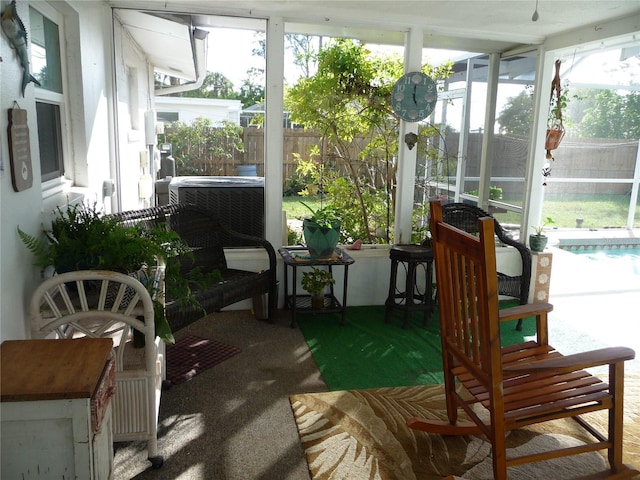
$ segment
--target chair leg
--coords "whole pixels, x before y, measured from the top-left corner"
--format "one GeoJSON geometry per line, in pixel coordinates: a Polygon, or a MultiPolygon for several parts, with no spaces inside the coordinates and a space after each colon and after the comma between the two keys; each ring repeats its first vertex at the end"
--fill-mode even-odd
{"type": "Polygon", "coordinates": [[[390,323],[391,321],[392,310],[395,305],[395,295],[397,276],[398,261],[392,258],[391,264],[390,279],[388,296],[385,302],[385,323],[390,323]]]}
{"type": "Polygon", "coordinates": [[[614,394],[614,403],[612,407],[609,411],[609,426],[608,435],[611,446],[608,450],[608,458],[610,466],[614,472],[620,472],[623,468],[622,454],[623,440],[622,436],[623,428],[623,401],[624,379],[624,362],[619,362],[610,366],[609,373],[609,387],[614,394]]]}
{"type": "Polygon", "coordinates": [[[406,284],[405,289],[405,307],[404,315],[403,328],[406,329],[409,327],[409,323],[411,308],[414,304],[414,297],[416,281],[416,263],[409,261],[407,268],[406,284]]]}
{"type": "Polygon", "coordinates": [[[154,469],[158,469],[162,467],[164,462],[163,456],[162,455],[158,455],[154,457],[150,457],[148,460],[151,462],[153,470],[154,469]]]}

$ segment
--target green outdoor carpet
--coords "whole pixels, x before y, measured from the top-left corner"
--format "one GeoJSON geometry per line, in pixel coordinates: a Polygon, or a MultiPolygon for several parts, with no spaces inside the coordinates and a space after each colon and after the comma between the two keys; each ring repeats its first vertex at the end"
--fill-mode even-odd
{"type": "MultiPolygon", "coordinates": [[[[390,324],[384,324],[384,306],[347,307],[348,325],[339,326],[340,318],[338,314],[300,314],[297,320],[329,390],[347,390],[443,383],[439,322],[437,311],[426,328],[422,326],[423,314],[414,312],[409,328],[403,329],[399,313],[390,324]]],[[[503,345],[518,343],[535,335],[535,323],[533,319],[525,319],[522,331],[515,331],[516,320],[502,325],[502,337],[503,345]]],[[[501,306],[514,306],[516,302],[503,302],[501,306]]]]}

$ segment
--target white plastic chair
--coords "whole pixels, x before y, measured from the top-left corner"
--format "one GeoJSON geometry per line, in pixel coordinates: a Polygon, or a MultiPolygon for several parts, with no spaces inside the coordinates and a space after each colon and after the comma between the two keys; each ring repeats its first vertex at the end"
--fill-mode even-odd
{"type": "Polygon", "coordinates": [[[85,270],[60,274],[46,280],[37,288],[32,297],[29,309],[32,338],[51,338],[108,337],[113,339],[116,370],[116,390],[113,400],[113,433],[115,442],[123,441],[146,440],[149,460],[154,468],[161,468],[164,458],[158,454],[157,440],[158,414],[162,384],[164,344],[155,336],[154,317],[154,306],[151,295],[142,283],[131,276],[111,271],[85,270]],[[134,331],[137,343],[144,338],[144,347],[134,347],[134,331]]]}

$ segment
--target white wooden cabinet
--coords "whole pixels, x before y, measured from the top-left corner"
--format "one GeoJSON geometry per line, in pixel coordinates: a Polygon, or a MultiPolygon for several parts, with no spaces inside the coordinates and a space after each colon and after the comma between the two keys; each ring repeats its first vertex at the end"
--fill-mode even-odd
{"type": "Polygon", "coordinates": [[[110,339],[84,339],[70,340],[40,340],[6,341],[0,347],[2,371],[0,397],[1,477],[9,479],[110,479],[113,471],[112,396],[115,383],[114,367],[111,353],[112,343],[110,339]]]}

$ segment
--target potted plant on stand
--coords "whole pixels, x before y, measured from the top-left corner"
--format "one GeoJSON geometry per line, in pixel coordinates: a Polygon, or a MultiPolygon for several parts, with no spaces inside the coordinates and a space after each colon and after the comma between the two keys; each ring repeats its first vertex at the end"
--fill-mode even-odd
{"type": "Polygon", "coordinates": [[[304,290],[310,293],[311,297],[311,308],[320,309],[324,307],[324,291],[326,287],[335,284],[335,280],[330,271],[313,267],[312,270],[303,272],[302,280],[301,284],[304,290]]]}
{"type": "MultiPolygon", "coordinates": [[[[145,285],[154,298],[154,282],[148,281],[148,270],[158,265],[165,265],[164,281],[168,296],[184,303],[195,302],[190,285],[198,283],[204,284],[221,279],[219,270],[206,274],[196,271],[193,277],[186,278],[180,274],[180,261],[188,261],[193,255],[178,233],[159,226],[151,229],[140,226],[125,226],[117,220],[96,210],[96,206],[70,205],[66,209],[56,208],[50,229],[44,229],[44,239],[29,234],[18,228],[18,235],[35,257],[34,265],[58,273],[80,270],[109,270],[131,275],[145,285]]],[[[157,305],[155,323],[157,335],[168,344],[174,342],[170,327],[164,315],[164,305],[157,305]]]]}
{"type": "Polygon", "coordinates": [[[550,217],[546,217],[542,224],[536,227],[532,227],[535,233],[529,236],[529,245],[531,250],[535,252],[542,252],[546,246],[548,241],[548,237],[544,233],[544,228],[548,225],[554,224],[554,220],[550,217]]]}
{"type": "Polygon", "coordinates": [[[307,248],[312,259],[326,259],[331,258],[340,238],[341,220],[337,211],[334,207],[328,206],[315,210],[305,203],[301,202],[311,212],[311,216],[303,219],[303,234],[307,248]]]}

